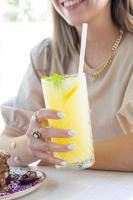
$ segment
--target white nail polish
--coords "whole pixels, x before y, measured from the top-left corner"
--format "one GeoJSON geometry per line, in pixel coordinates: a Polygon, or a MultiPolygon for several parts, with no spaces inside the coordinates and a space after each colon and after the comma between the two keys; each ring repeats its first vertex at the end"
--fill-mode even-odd
{"type": "Polygon", "coordinates": [[[73,144],[67,146],[68,151],[69,150],[74,150],[75,149],[75,145],[71,145],[73,144]]]}
{"type": "Polygon", "coordinates": [[[75,136],[76,134],[77,133],[71,130],[69,130],[68,133],[69,136],[75,136]]]}
{"type": "Polygon", "coordinates": [[[57,117],[62,118],[64,118],[65,115],[63,114],[65,113],[59,112],[57,113],[57,117]]]}
{"type": "Polygon", "coordinates": [[[14,160],[17,164],[20,164],[22,162],[20,158],[17,156],[16,157],[15,155],[14,160]]]}
{"type": "Polygon", "coordinates": [[[16,142],[11,142],[11,148],[14,150],[16,147],[16,142]]]}
{"type": "Polygon", "coordinates": [[[62,161],[61,160],[60,165],[65,167],[66,166],[66,162],[62,161]]]}

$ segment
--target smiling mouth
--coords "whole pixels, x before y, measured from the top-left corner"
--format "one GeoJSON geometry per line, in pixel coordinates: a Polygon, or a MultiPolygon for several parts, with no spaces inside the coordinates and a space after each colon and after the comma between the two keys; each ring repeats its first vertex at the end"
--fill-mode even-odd
{"type": "Polygon", "coordinates": [[[62,2],[62,6],[66,8],[72,7],[77,5],[84,1],[85,0],[69,0],[62,2]]]}

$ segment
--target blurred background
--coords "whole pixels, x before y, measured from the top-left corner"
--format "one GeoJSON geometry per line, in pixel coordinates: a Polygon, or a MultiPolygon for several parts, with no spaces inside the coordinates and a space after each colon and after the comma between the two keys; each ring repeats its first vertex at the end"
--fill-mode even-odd
{"type": "MultiPolygon", "coordinates": [[[[19,86],[30,62],[30,51],[36,44],[42,40],[47,37],[51,37],[52,29],[52,24],[51,20],[49,0],[0,0],[0,59],[1,63],[0,70],[0,104],[15,96],[17,92],[19,86]]],[[[4,125],[0,115],[0,131],[4,125]]]]}

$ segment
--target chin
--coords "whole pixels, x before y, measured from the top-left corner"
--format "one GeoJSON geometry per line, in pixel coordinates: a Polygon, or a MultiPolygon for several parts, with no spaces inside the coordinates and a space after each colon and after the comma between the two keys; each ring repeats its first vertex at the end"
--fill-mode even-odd
{"type": "Polygon", "coordinates": [[[79,19],[81,20],[77,19],[79,20],[76,19],[74,20],[66,20],[69,25],[72,26],[76,26],[74,27],[78,26],[82,26],[83,23],[88,23],[88,21],[84,19],[79,19]]]}

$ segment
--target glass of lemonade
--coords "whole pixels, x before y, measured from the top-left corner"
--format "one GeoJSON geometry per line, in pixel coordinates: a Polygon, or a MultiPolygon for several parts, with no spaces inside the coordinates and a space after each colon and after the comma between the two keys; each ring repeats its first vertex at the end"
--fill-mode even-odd
{"type": "Polygon", "coordinates": [[[71,144],[75,145],[75,149],[71,151],[67,152],[54,152],[54,156],[65,161],[66,164],[65,167],[82,169],[90,167],[94,164],[94,155],[93,144],[91,124],[90,117],[90,112],[88,100],[88,96],[86,78],[84,72],[80,75],[66,75],[62,76],[57,74],[53,74],[52,76],[48,77],[43,77],[41,78],[43,91],[46,107],[48,109],[56,110],[64,113],[65,115],[64,119],[54,120],[48,120],[50,126],[56,128],[64,129],[68,129],[77,133],[74,137],[66,138],[53,138],[52,141],[59,144],[71,144]]]}

